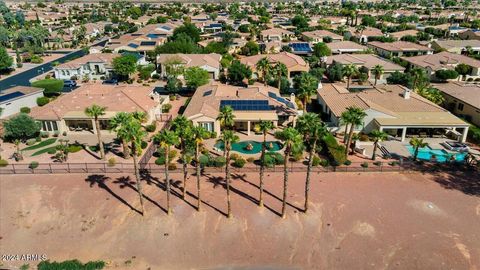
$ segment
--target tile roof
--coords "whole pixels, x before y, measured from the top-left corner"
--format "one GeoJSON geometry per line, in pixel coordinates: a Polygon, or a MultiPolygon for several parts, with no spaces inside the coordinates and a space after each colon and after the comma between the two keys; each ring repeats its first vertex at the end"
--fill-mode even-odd
{"type": "Polygon", "coordinates": [[[335,33],[325,30],[316,30],[314,31],[304,32],[302,33],[303,35],[313,39],[318,38],[322,38],[328,36],[332,38],[333,39],[343,39],[343,36],[341,36],[335,33]]]}
{"type": "Polygon", "coordinates": [[[272,63],[276,63],[280,62],[286,65],[288,69],[293,69],[291,68],[298,67],[308,69],[309,67],[308,63],[301,57],[297,55],[287,52],[282,52],[277,54],[262,54],[245,57],[240,59],[241,63],[251,67],[254,71],[256,69],[256,65],[258,61],[265,57],[272,63]]]}
{"type": "Polygon", "coordinates": [[[65,63],[59,65],[54,68],[57,69],[77,69],[84,65],[88,63],[103,63],[107,65],[107,66],[111,66],[114,58],[121,56],[120,54],[114,53],[92,53],[65,63]]]}
{"type": "Polygon", "coordinates": [[[403,41],[389,42],[384,42],[386,43],[375,41],[373,42],[368,42],[368,45],[374,47],[382,49],[386,51],[395,52],[411,52],[422,51],[426,52],[429,51],[433,51],[433,49],[415,43],[403,41]]]}
{"type": "Polygon", "coordinates": [[[187,67],[202,66],[207,65],[219,69],[220,67],[220,61],[222,57],[220,54],[213,53],[209,54],[160,54],[157,59],[158,63],[164,63],[170,60],[175,59],[179,60],[187,67]]]}
{"type": "Polygon", "coordinates": [[[338,42],[333,42],[325,44],[330,48],[330,49],[332,52],[336,52],[352,50],[358,50],[362,51],[367,49],[367,47],[351,41],[340,41],[338,42]]]}
{"type": "Polygon", "coordinates": [[[364,66],[370,69],[377,65],[382,65],[385,71],[402,71],[406,69],[392,62],[382,58],[376,55],[370,54],[341,54],[339,55],[335,55],[327,57],[327,64],[330,64],[334,62],[337,62],[345,65],[352,64],[364,66]]]}
{"type": "Polygon", "coordinates": [[[480,86],[475,84],[466,84],[458,82],[451,82],[449,83],[437,84],[433,84],[433,88],[434,87],[458,100],[465,102],[478,109],[480,109],[480,86]]]}
{"type": "Polygon", "coordinates": [[[459,48],[464,48],[468,46],[472,47],[473,48],[479,48],[480,46],[480,40],[439,40],[437,41],[433,41],[436,43],[442,48],[444,48],[448,50],[450,49],[459,48]]]}
{"type": "Polygon", "coordinates": [[[472,67],[480,68],[480,61],[467,56],[462,55],[448,52],[449,51],[444,51],[436,54],[425,55],[410,57],[401,57],[402,59],[415,65],[425,68],[430,67],[434,71],[442,69],[454,69],[456,65],[461,63],[466,64],[472,67]]]}

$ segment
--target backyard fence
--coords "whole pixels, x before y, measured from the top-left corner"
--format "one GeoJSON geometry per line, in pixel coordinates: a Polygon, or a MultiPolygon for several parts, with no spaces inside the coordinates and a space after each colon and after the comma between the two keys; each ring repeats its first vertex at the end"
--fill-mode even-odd
{"type": "MultiPolygon", "coordinates": [[[[41,163],[33,167],[29,164],[9,164],[0,168],[0,175],[21,174],[55,174],[78,173],[133,173],[134,169],[133,163],[120,163],[112,164],[98,162],[100,163],[41,163]]],[[[353,163],[348,166],[320,166],[312,167],[312,173],[347,172],[417,172],[440,171],[461,171],[472,170],[472,167],[461,164],[414,163],[410,161],[396,164],[378,163],[376,165],[371,163],[367,166],[363,163],[353,163]]],[[[165,167],[151,163],[140,163],[140,169],[145,172],[152,173],[165,173],[165,167]]],[[[254,166],[246,166],[242,168],[230,167],[231,173],[254,173],[260,171],[260,166],[256,165],[254,166]]],[[[225,172],[225,167],[201,167],[202,174],[221,173],[225,172]]],[[[306,172],[308,167],[304,165],[292,163],[293,164],[287,167],[289,172],[306,172]]],[[[266,173],[281,173],[285,170],[281,164],[276,166],[264,168],[266,173]]],[[[177,168],[168,171],[172,173],[178,173],[182,172],[182,168],[177,168]]],[[[195,167],[189,166],[187,170],[191,174],[195,174],[195,167]]]]}

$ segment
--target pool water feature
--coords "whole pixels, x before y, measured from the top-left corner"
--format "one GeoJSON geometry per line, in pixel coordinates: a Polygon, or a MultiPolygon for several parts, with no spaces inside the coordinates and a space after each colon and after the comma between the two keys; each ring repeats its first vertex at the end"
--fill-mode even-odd
{"type": "MultiPolygon", "coordinates": [[[[423,148],[419,148],[417,159],[429,161],[431,160],[433,155],[435,155],[436,159],[436,161],[442,163],[446,162],[451,159],[451,155],[452,156],[454,157],[456,162],[463,162],[467,154],[468,153],[450,153],[442,149],[432,149],[429,147],[425,147],[423,148]]],[[[413,157],[415,150],[416,149],[412,146],[408,145],[406,147],[412,156],[413,157]]]]}
{"type": "MultiPolygon", "coordinates": [[[[261,152],[262,148],[262,143],[264,142],[250,141],[243,141],[236,143],[232,144],[232,151],[241,152],[239,153],[246,154],[256,154],[261,152]],[[251,149],[248,149],[248,145],[251,145],[251,149]]],[[[277,141],[267,141],[267,151],[269,152],[273,152],[281,150],[283,148],[283,144],[277,141]]],[[[223,151],[224,149],[224,143],[220,141],[214,145],[214,147],[223,151]]]]}

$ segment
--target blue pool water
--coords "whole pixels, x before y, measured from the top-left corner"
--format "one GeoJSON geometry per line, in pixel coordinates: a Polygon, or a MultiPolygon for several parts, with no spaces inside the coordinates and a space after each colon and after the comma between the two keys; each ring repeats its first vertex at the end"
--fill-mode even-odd
{"type": "MultiPolygon", "coordinates": [[[[243,141],[236,143],[232,144],[232,150],[235,151],[245,154],[256,154],[261,152],[262,148],[262,142],[252,141],[243,141]],[[251,150],[247,150],[247,145],[249,145],[253,146],[251,150]]],[[[272,152],[278,151],[283,148],[283,146],[280,142],[276,141],[267,141],[267,151],[272,152]]],[[[224,147],[224,146],[223,142],[216,142],[215,147],[223,151],[224,147]]]]}
{"type": "MultiPolygon", "coordinates": [[[[450,159],[452,155],[455,157],[455,161],[459,162],[463,162],[467,154],[468,153],[454,153],[450,154],[446,151],[442,149],[432,149],[429,147],[423,147],[425,148],[420,148],[418,153],[417,158],[421,160],[425,160],[430,161],[433,155],[437,156],[436,157],[436,161],[439,162],[445,162],[450,159]]],[[[413,146],[408,145],[409,146],[405,146],[413,157],[415,150],[413,146]]]]}

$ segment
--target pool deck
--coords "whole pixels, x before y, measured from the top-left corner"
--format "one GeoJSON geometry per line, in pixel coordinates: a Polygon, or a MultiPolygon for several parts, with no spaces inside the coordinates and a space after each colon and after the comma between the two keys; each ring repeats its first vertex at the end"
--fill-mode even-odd
{"type": "MultiPolygon", "coordinates": [[[[410,157],[411,155],[407,148],[405,147],[410,145],[408,141],[403,142],[395,141],[391,140],[393,141],[387,141],[381,142],[381,145],[385,146],[386,149],[392,154],[400,156],[406,158],[410,157]]],[[[459,152],[457,152],[448,150],[443,146],[440,144],[448,141],[452,142],[456,142],[455,140],[451,140],[443,138],[425,138],[424,141],[428,143],[430,148],[433,149],[439,149],[444,150],[449,153],[453,153],[454,154],[459,152]]]]}
{"type": "MultiPolygon", "coordinates": [[[[263,135],[256,135],[255,133],[251,132],[250,137],[245,134],[240,132],[236,132],[236,135],[240,137],[239,141],[253,141],[262,142],[263,140],[263,135]]],[[[218,138],[214,139],[211,139],[205,140],[205,146],[212,152],[218,155],[223,155],[223,151],[218,149],[216,149],[215,144],[217,143],[218,139],[218,138]]],[[[245,157],[250,157],[259,158],[261,155],[261,153],[250,154],[242,153],[236,151],[232,151],[232,153],[237,153],[245,157]]],[[[266,141],[279,141],[273,135],[273,131],[266,135],[266,141]]],[[[283,154],[283,149],[276,151],[283,154]]]]}

